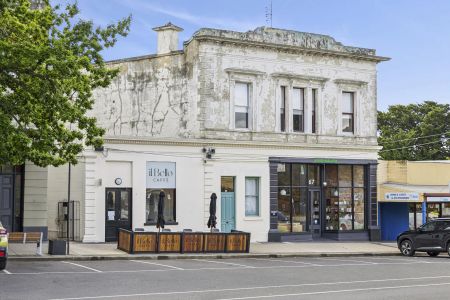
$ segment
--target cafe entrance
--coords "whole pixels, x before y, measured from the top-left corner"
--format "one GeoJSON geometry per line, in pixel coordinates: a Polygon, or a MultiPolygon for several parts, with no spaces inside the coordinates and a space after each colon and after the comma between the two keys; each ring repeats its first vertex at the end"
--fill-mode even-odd
{"type": "Polygon", "coordinates": [[[132,198],[131,188],[106,188],[105,218],[105,241],[108,242],[117,241],[119,228],[131,230],[132,224],[132,198]]]}

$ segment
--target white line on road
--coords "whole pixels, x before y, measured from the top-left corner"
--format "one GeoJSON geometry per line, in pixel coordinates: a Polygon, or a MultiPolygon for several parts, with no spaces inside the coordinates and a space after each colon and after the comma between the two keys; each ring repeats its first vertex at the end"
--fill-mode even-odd
{"type": "Polygon", "coordinates": [[[71,262],[63,261],[62,262],[62,263],[69,264],[80,267],[86,269],[99,273],[102,273],[102,271],[92,268],[79,264],[71,262]]]}
{"type": "Polygon", "coordinates": [[[372,264],[380,264],[378,263],[372,262],[360,260],[349,259],[345,259],[329,258],[311,258],[314,259],[318,260],[333,261],[351,262],[361,263],[372,264]]]}
{"type": "Polygon", "coordinates": [[[282,262],[291,263],[301,264],[315,266],[322,266],[322,265],[310,263],[298,261],[289,260],[275,259],[257,258],[248,258],[248,259],[264,261],[282,262]]]}
{"type": "Polygon", "coordinates": [[[5,269],[2,271],[7,274],[11,274],[12,273],[5,269]]]}
{"type": "Polygon", "coordinates": [[[216,300],[237,300],[252,299],[271,298],[288,297],[297,296],[316,295],[323,294],[344,293],[351,292],[375,290],[383,290],[396,289],[413,288],[422,287],[439,286],[450,285],[450,283],[437,283],[435,284],[425,284],[415,285],[393,286],[380,287],[366,288],[351,289],[335,290],[327,291],[309,292],[297,293],[285,294],[281,294],[258,296],[240,297],[234,298],[222,298],[216,300]]]}
{"type": "Polygon", "coordinates": [[[183,270],[185,269],[177,267],[169,265],[168,265],[157,263],[145,261],[137,260],[129,260],[136,263],[139,263],[153,265],[165,267],[178,270],[183,270]]]}
{"type": "MultiPolygon", "coordinates": [[[[247,287],[243,287],[220,289],[195,290],[185,291],[161,292],[157,292],[134,294],[110,295],[94,296],[90,296],[70,298],[50,299],[51,300],[71,300],[94,299],[114,298],[137,297],[147,296],[164,295],[189,294],[202,293],[212,293],[232,291],[258,290],[280,288],[304,287],[317,286],[328,286],[344,284],[376,283],[383,282],[393,282],[417,280],[425,280],[446,279],[450,278],[450,276],[429,276],[427,277],[417,277],[401,278],[379,279],[355,281],[324,282],[320,283],[311,283],[301,284],[283,285],[261,286],[247,287]]],[[[372,288],[366,288],[360,290],[367,290],[372,288]]],[[[233,299],[243,299],[241,298],[230,298],[233,299]]],[[[418,286],[417,284],[412,287],[418,286]]],[[[450,284],[450,283],[443,283],[446,284],[450,284]]],[[[348,291],[353,291],[351,290],[345,290],[348,291]]]]}
{"type": "Polygon", "coordinates": [[[240,264],[227,262],[223,262],[215,261],[200,259],[193,259],[191,260],[197,261],[213,263],[219,264],[223,264],[237,266],[247,268],[256,268],[256,267],[240,264]]]}

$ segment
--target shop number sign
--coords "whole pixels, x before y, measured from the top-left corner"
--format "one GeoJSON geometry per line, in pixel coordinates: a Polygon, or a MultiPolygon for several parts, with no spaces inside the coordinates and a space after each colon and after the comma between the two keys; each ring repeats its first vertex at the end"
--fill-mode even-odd
{"type": "Polygon", "coordinates": [[[172,189],[176,188],[176,163],[172,162],[147,162],[147,166],[146,185],[147,188],[158,189],[172,189]]]}

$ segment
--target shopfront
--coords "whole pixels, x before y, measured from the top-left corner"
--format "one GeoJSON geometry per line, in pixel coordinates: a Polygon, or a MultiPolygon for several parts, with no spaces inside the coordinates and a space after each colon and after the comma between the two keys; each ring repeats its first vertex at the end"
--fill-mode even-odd
{"type": "Polygon", "coordinates": [[[450,218],[450,193],[424,193],[424,197],[426,204],[426,219],[427,221],[431,219],[438,218],[450,218]]]}
{"type": "Polygon", "coordinates": [[[342,160],[295,160],[271,159],[271,230],[269,234],[269,240],[275,241],[292,240],[308,240],[320,238],[365,240],[369,238],[369,229],[374,224],[371,220],[370,178],[369,173],[371,169],[376,169],[376,165],[364,161],[342,160]]]}

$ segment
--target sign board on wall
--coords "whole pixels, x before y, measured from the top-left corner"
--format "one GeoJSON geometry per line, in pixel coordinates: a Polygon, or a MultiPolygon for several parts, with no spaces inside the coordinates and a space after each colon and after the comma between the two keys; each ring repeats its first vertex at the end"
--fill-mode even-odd
{"type": "Polygon", "coordinates": [[[450,197],[427,197],[427,202],[450,202],[450,197]]]}
{"type": "Polygon", "coordinates": [[[172,189],[176,188],[176,162],[146,162],[146,169],[147,172],[146,177],[146,187],[154,189],[172,189]]]}
{"type": "Polygon", "coordinates": [[[419,201],[419,194],[417,193],[385,193],[385,200],[392,201],[419,201]]]}

